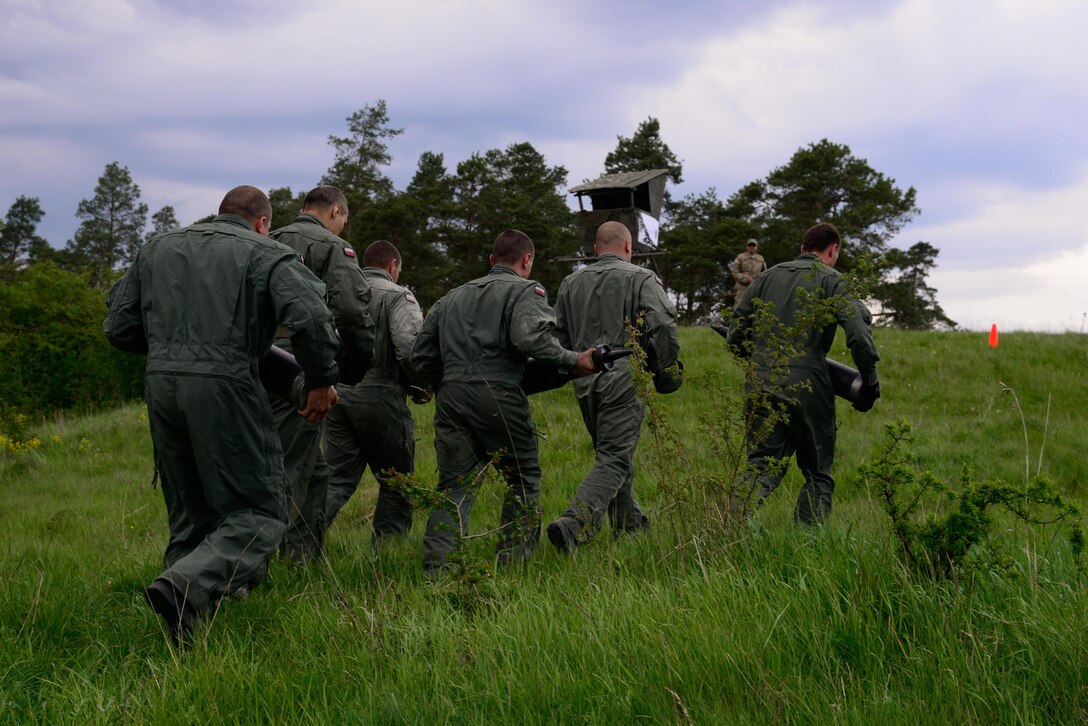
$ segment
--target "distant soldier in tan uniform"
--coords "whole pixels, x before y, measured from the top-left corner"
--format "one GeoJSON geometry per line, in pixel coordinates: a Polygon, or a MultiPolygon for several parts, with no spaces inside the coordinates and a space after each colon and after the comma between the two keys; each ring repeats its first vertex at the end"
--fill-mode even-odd
{"type": "Polygon", "coordinates": [[[737,255],[731,267],[731,273],[735,281],[734,296],[734,310],[738,306],[749,286],[757,275],[767,269],[766,261],[757,251],[758,245],[756,239],[747,239],[746,251],[737,255]]]}

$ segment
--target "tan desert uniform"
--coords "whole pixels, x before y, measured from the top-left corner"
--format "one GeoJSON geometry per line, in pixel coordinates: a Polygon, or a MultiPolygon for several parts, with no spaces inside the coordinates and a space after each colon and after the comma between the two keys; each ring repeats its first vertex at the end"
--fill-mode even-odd
{"type": "MultiPolygon", "coordinates": [[[[638,531],[649,525],[633,493],[634,457],[644,415],[644,404],[637,398],[630,376],[630,358],[618,360],[612,370],[573,381],[583,419],[594,444],[597,459],[561,518],[548,527],[550,537],[554,526],[562,527],[567,546],[584,542],[598,531],[607,510],[615,534],[638,531]]],[[[643,332],[654,340],[661,369],[677,365],[679,347],[676,329],[676,311],[654,272],[626,261],[622,256],[606,252],[598,261],[571,274],[561,284],[556,303],[557,335],[562,346],[579,351],[605,343],[615,348],[629,346],[627,327],[644,315],[643,332]]]]}
{"type": "Polygon", "coordinates": [[[497,451],[497,466],[508,484],[502,508],[498,550],[501,562],[527,557],[540,540],[539,492],[541,475],[537,452],[537,437],[526,395],[519,386],[527,356],[566,370],[576,366],[579,353],[563,348],[554,336],[555,318],[542,285],[519,276],[509,265],[495,264],[489,274],[456,288],[437,302],[426,317],[411,354],[411,368],[436,391],[435,444],[439,474],[438,489],[449,497],[457,511],[435,508],[430,515],[424,540],[424,568],[430,572],[442,566],[457,544],[457,530],[466,535],[474,497],[473,478],[497,451]]]}
{"type": "Polygon", "coordinates": [[[734,310],[739,304],[744,294],[755,277],[768,268],[762,255],[755,252],[746,251],[737,255],[731,267],[731,272],[735,281],[734,294],[734,310]]]}
{"type": "MultiPolygon", "coordinates": [[[[369,310],[371,291],[351,247],[342,239],[330,231],[313,214],[301,213],[291,224],[270,232],[270,237],[296,251],[307,265],[326,285],[329,307],[334,316],[343,349],[339,357],[342,377],[352,374],[362,375],[369,367],[373,353],[375,333],[369,310]]],[[[287,478],[288,511],[290,524],[281,549],[295,561],[303,562],[317,558],[323,550],[329,472],[319,445],[323,423],[311,423],[298,415],[293,404],[272,395],[271,403],[285,458],[284,465],[287,478]]],[[[290,341],[279,337],[277,343],[290,350],[290,341]]]]}
{"type": "Polygon", "coordinates": [[[338,386],[339,402],[330,412],[325,423],[325,453],[329,466],[329,483],[326,510],[326,526],[330,524],[355,491],[368,465],[380,485],[372,523],[375,541],[386,535],[405,535],[412,525],[412,505],[404,496],[387,485],[388,478],[383,472],[394,470],[402,475],[414,472],[415,439],[413,417],[406,403],[407,365],[417,335],[423,323],[423,317],[416,299],[408,289],[394,283],[386,271],[372,266],[362,269],[371,291],[370,315],[376,324],[375,352],[372,365],[363,381],[356,386],[338,386]]]}

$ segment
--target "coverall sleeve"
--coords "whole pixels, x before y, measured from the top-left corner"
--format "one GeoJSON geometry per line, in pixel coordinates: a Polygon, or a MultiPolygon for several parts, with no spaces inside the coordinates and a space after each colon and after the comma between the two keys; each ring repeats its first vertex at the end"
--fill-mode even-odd
{"type": "Polygon", "coordinates": [[[369,308],[372,294],[370,286],[357,262],[355,257],[346,255],[342,249],[334,249],[330,255],[323,279],[327,290],[328,304],[335,318],[335,324],[340,336],[345,354],[345,363],[356,369],[365,371],[372,363],[376,332],[369,308]]]}
{"type": "Polygon", "coordinates": [[[273,302],[277,323],[287,327],[294,355],[305,373],[307,389],[336,384],[339,374],[335,358],[340,347],[332,314],[324,302],[325,285],[293,255],[285,255],[273,265],[269,274],[269,292],[273,302]]]}
{"type": "Polygon", "coordinates": [[[761,285],[759,281],[755,281],[746,291],[734,312],[730,321],[727,341],[733,353],[745,359],[752,354],[748,344],[751,338],[752,318],[754,310],[753,301],[761,292],[761,285]]]}
{"type": "Polygon", "coordinates": [[[555,313],[556,323],[554,333],[561,346],[568,349],[572,347],[570,331],[569,288],[565,280],[560,286],[555,307],[555,313]]]}
{"type": "Polygon", "coordinates": [[[431,309],[425,318],[412,346],[409,362],[410,373],[414,377],[427,383],[433,390],[437,390],[441,385],[443,374],[443,366],[441,353],[440,324],[443,300],[439,300],[431,309]]]}
{"type": "Polygon", "coordinates": [[[866,306],[846,293],[844,283],[839,283],[840,292],[848,303],[835,312],[840,326],[845,330],[846,342],[854,361],[866,384],[873,384],[878,380],[876,366],[879,356],[872,334],[871,327],[872,315],[866,306]]]}
{"type": "Polygon", "coordinates": [[[644,328],[653,338],[657,354],[659,369],[664,370],[677,364],[680,346],[678,341],[675,306],[667,296],[660,281],[655,277],[646,281],[641,288],[639,305],[645,316],[644,328]]]}
{"type": "Polygon", "coordinates": [[[516,295],[511,313],[510,324],[510,339],[515,348],[527,356],[560,368],[574,368],[578,359],[578,353],[565,348],[556,337],[556,320],[554,310],[547,304],[546,293],[543,287],[534,283],[527,286],[516,295]]]}
{"type": "Polygon", "coordinates": [[[122,351],[139,354],[145,354],[149,351],[143,321],[139,265],[141,256],[137,254],[136,259],[126,273],[112,288],[107,299],[108,312],[103,324],[103,330],[111,344],[122,351]]]}
{"type": "Polygon", "coordinates": [[[390,306],[389,315],[389,330],[396,358],[403,368],[410,370],[410,359],[415,341],[423,324],[423,317],[419,306],[414,297],[411,293],[405,292],[394,300],[390,306]]]}

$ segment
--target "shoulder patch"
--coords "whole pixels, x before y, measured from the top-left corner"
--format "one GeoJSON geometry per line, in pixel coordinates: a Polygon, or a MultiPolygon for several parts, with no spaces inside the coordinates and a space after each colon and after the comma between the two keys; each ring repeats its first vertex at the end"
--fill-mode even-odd
{"type": "Polygon", "coordinates": [[[350,247],[344,247],[343,250],[344,255],[353,258],[357,257],[355,251],[350,247]]]}
{"type": "Polygon", "coordinates": [[[546,293],[545,291],[542,287],[538,286],[534,286],[534,292],[539,295],[543,297],[546,297],[546,293]]]}
{"type": "Polygon", "coordinates": [[[299,262],[305,265],[305,261],[303,255],[299,254],[296,255],[296,256],[299,262]]]}
{"type": "Polygon", "coordinates": [[[661,287],[665,287],[664,286],[663,282],[659,276],[655,276],[655,280],[661,287]]]}
{"type": "Polygon", "coordinates": [[[418,304],[416,299],[412,293],[408,292],[405,296],[406,300],[412,303],[418,304]]]}

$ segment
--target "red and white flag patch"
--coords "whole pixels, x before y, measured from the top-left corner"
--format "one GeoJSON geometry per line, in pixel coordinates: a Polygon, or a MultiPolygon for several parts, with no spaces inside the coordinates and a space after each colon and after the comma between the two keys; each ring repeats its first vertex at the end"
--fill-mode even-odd
{"type": "Polygon", "coordinates": [[[410,292],[406,294],[406,300],[412,303],[417,303],[417,301],[413,294],[410,292]]]}
{"type": "Polygon", "coordinates": [[[546,298],[546,294],[545,290],[541,287],[539,286],[535,286],[534,288],[534,292],[539,295],[546,298]]]}
{"type": "Polygon", "coordinates": [[[345,247],[343,251],[345,255],[352,258],[356,258],[356,254],[354,250],[350,247],[345,247]]]}

